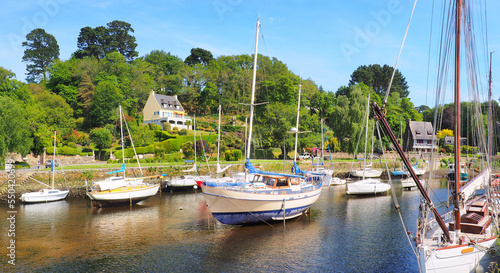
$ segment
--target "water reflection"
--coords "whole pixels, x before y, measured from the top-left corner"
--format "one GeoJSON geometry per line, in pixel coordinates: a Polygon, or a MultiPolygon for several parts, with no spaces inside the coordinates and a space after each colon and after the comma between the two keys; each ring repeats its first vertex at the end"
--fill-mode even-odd
{"type": "MultiPolygon", "coordinates": [[[[326,187],[317,202],[311,207],[310,214],[287,222],[274,222],[272,226],[262,225],[235,227],[220,224],[211,217],[201,192],[162,193],[132,206],[93,209],[86,199],[43,204],[19,205],[18,238],[17,244],[18,264],[17,269],[22,271],[172,271],[212,272],[217,271],[245,272],[252,271],[295,272],[327,271],[342,272],[360,271],[365,272],[399,272],[418,271],[417,265],[401,226],[391,195],[372,197],[353,197],[345,195],[345,185],[326,187]]],[[[418,191],[403,191],[395,180],[393,189],[398,197],[404,218],[409,229],[414,232],[419,199],[418,191]]],[[[6,235],[7,229],[3,220],[0,232],[6,235]]],[[[6,258],[2,256],[0,271],[6,266],[6,258]]],[[[0,215],[4,219],[5,210],[0,215]]]]}

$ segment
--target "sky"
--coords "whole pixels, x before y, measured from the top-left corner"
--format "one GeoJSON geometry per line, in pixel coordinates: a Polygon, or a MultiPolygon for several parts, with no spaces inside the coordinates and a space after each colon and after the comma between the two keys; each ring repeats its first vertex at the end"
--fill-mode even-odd
{"type": "MultiPolygon", "coordinates": [[[[410,17],[414,0],[331,0],[327,1],[279,0],[256,0],[252,1],[234,0],[210,0],[204,1],[166,0],[144,1],[120,0],[3,0],[0,6],[0,66],[15,73],[18,80],[25,81],[26,65],[22,60],[24,49],[21,45],[28,33],[35,28],[41,28],[55,37],[60,48],[60,60],[67,60],[77,49],[77,39],[82,28],[104,26],[111,21],[118,20],[130,23],[134,30],[139,56],[144,56],[154,50],[163,50],[184,60],[190,53],[190,49],[199,47],[210,51],[216,57],[225,55],[254,54],[255,26],[258,17],[261,24],[259,47],[259,54],[274,57],[286,64],[291,71],[304,79],[310,79],[327,91],[336,92],[339,87],[348,85],[352,72],[362,65],[379,64],[395,65],[410,17]]],[[[442,8],[430,0],[422,0],[417,3],[397,68],[407,80],[410,93],[409,97],[415,106],[425,105],[435,107],[435,77],[438,64],[437,49],[440,26],[438,15],[442,8]]],[[[482,11],[479,24],[475,28],[480,33],[487,29],[487,44],[482,34],[477,46],[479,66],[480,93],[487,97],[488,56],[490,51],[496,51],[492,57],[493,99],[499,99],[500,93],[494,90],[500,86],[500,31],[500,18],[494,14],[500,10],[500,1],[494,0],[472,1],[482,11]]],[[[451,102],[451,94],[445,101],[451,102]]]]}

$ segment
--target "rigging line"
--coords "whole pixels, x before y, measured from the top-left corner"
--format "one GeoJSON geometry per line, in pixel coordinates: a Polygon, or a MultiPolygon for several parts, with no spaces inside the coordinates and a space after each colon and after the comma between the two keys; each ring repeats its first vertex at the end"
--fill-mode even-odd
{"type": "Polygon", "coordinates": [[[430,59],[432,44],[432,38],[433,26],[434,8],[435,1],[433,0],[432,4],[431,15],[430,29],[429,40],[428,59],[427,71],[426,84],[426,90],[425,105],[427,105],[428,91],[429,81],[430,63],[430,59]]]}
{"type": "Polygon", "coordinates": [[[383,108],[385,108],[385,105],[387,102],[391,87],[398,64],[401,54],[403,48],[408,32],[412,18],[415,9],[416,3],[417,5],[417,0],[415,0],[410,17],[405,33],[400,49],[396,62],[395,66],[393,69],[392,75],[390,80],[389,84],[384,100],[382,107],[383,108]]]}
{"type": "MultiPolygon", "coordinates": [[[[418,259],[418,256],[415,248],[410,237],[410,233],[409,233],[403,218],[399,203],[396,194],[394,190],[394,186],[391,178],[390,171],[388,167],[387,159],[384,155],[385,168],[389,178],[389,182],[391,186],[391,194],[394,204],[399,216],[402,225],[409,244],[416,258],[417,257],[418,259]]],[[[378,145],[379,149],[383,146],[381,133],[380,132],[379,122],[377,119],[376,123],[376,127],[379,141],[378,145]]],[[[380,156],[380,160],[382,160],[381,158],[380,156]]]]}

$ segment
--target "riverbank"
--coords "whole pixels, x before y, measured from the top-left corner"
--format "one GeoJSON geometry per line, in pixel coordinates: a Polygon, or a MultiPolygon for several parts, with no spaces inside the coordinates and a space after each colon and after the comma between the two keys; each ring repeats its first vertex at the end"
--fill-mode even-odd
{"type": "MultiPolygon", "coordinates": [[[[110,171],[110,168],[102,168],[100,169],[84,169],[56,171],[54,179],[54,187],[60,189],[69,189],[70,191],[67,198],[71,199],[82,198],[86,198],[86,187],[94,181],[102,180],[110,175],[105,174],[110,171]]],[[[43,171],[16,169],[15,188],[15,194],[17,201],[22,193],[36,191],[45,188],[52,184],[52,177],[51,173],[47,171],[43,171]]],[[[166,174],[166,179],[162,179],[159,183],[165,183],[166,180],[183,174],[181,171],[187,169],[190,165],[170,165],[168,166],[153,166],[142,168],[143,176],[152,176],[166,174]]],[[[260,160],[255,163],[261,170],[288,173],[293,165],[293,161],[269,160],[260,160]]],[[[335,170],[334,176],[343,179],[347,178],[353,162],[333,162],[333,166],[335,170]]],[[[6,203],[9,195],[8,188],[8,175],[3,171],[0,175],[0,203],[6,203]]],[[[200,175],[214,174],[216,166],[212,165],[201,165],[198,171],[200,175]]],[[[139,168],[135,167],[127,168],[127,176],[141,176],[139,168]]],[[[229,173],[235,173],[244,171],[242,163],[231,166],[229,173]]],[[[301,169],[308,170],[311,166],[311,162],[306,160],[298,163],[301,169]]],[[[446,169],[438,169],[435,173],[435,178],[445,178],[446,173],[446,169]]],[[[388,179],[387,171],[383,171],[381,178],[388,179]]],[[[379,163],[373,163],[373,168],[383,168],[379,163]]],[[[393,164],[389,164],[389,170],[393,170],[398,167],[393,164]]],[[[325,163],[327,168],[332,167],[331,163],[325,163]]],[[[359,163],[355,163],[354,168],[358,167],[359,163]]],[[[427,172],[424,179],[428,176],[427,172]]]]}

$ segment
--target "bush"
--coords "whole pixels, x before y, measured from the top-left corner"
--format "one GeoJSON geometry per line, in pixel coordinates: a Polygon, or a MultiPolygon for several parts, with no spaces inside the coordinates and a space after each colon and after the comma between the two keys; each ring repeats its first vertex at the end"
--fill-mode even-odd
{"type": "Polygon", "coordinates": [[[183,154],[179,152],[176,153],[168,154],[167,154],[163,157],[166,161],[171,162],[181,162],[183,159],[183,154]]]}
{"type": "Polygon", "coordinates": [[[187,135],[187,130],[185,129],[181,129],[179,133],[179,135],[187,135]]]}
{"type": "Polygon", "coordinates": [[[242,157],[242,153],[241,150],[226,150],[224,153],[224,157],[226,161],[238,161],[242,157]]]}

